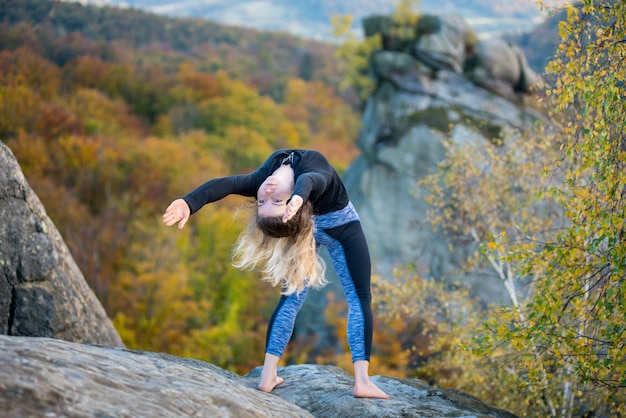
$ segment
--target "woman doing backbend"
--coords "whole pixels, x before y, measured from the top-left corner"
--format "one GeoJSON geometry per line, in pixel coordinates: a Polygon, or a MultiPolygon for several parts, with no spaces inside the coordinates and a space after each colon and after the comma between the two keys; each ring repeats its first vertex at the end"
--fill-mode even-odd
{"type": "Polygon", "coordinates": [[[347,339],[351,351],[355,377],[353,395],[357,397],[388,398],[386,394],[370,380],[368,372],[373,329],[372,321],[370,284],[371,266],[369,251],[358,215],[350,201],[340,177],[322,154],[311,150],[279,150],[270,155],[266,161],[252,173],[223,177],[210,180],[180,199],[173,201],[163,215],[164,225],[183,227],[191,215],[205,205],[233,194],[256,198],[258,207],[254,219],[240,236],[235,246],[234,265],[239,268],[251,268],[261,264],[263,278],[275,286],[280,285],[282,289],[281,298],[268,324],[264,364],[259,385],[260,390],[270,392],[284,380],[276,374],[278,363],[292,335],[296,316],[302,306],[310,287],[320,287],[326,284],[324,262],[319,256],[319,246],[327,246],[334,267],[343,287],[348,306],[347,339]]]}

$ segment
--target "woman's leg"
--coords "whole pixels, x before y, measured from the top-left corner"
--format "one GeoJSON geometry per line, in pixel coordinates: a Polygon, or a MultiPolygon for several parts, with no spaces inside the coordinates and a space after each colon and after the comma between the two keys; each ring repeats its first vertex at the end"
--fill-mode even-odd
{"type": "Polygon", "coordinates": [[[371,264],[367,243],[360,222],[355,221],[341,226],[323,230],[333,240],[326,243],[334,267],[342,285],[348,306],[347,340],[351,350],[355,374],[354,397],[389,398],[386,394],[373,384],[369,378],[369,362],[372,342],[373,326],[371,307],[371,294],[370,290],[371,264]]]}
{"type": "Polygon", "coordinates": [[[325,244],[326,245],[334,267],[342,285],[348,306],[347,337],[352,355],[352,361],[363,360],[369,360],[372,342],[373,326],[371,307],[370,278],[371,274],[371,263],[367,243],[359,222],[358,221],[323,231],[334,240],[325,244]]]}
{"type": "Polygon", "coordinates": [[[306,298],[308,292],[308,288],[306,288],[299,294],[282,295],[269,321],[266,338],[266,351],[264,364],[259,385],[259,389],[267,392],[272,392],[273,388],[283,382],[283,379],[277,376],[277,369],[278,363],[292,335],[296,317],[306,298]]]}

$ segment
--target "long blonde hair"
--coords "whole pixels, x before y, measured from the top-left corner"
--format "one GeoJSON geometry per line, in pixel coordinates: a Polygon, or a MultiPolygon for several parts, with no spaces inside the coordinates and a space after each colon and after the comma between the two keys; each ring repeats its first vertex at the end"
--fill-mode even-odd
{"type": "Polygon", "coordinates": [[[256,211],[251,215],[247,228],[240,235],[234,247],[233,266],[242,269],[254,269],[257,265],[262,264],[260,272],[263,280],[267,281],[274,286],[281,285],[283,295],[288,295],[295,292],[299,293],[308,286],[315,287],[323,287],[327,282],[325,276],[325,264],[317,252],[314,234],[314,226],[311,204],[307,201],[294,217],[285,224],[280,218],[261,218],[257,216],[256,211]]]}

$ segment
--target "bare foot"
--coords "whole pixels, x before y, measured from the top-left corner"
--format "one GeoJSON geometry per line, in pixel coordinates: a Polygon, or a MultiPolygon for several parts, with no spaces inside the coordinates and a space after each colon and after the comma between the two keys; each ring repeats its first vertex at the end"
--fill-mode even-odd
{"type": "Polygon", "coordinates": [[[283,383],[283,379],[277,376],[277,366],[279,362],[280,358],[277,356],[267,353],[266,353],[263,367],[261,373],[260,382],[258,386],[259,390],[269,393],[277,386],[283,383]]]}
{"type": "Polygon", "coordinates": [[[358,360],[353,363],[355,372],[355,382],[353,392],[353,396],[360,398],[370,398],[389,399],[389,396],[380,389],[370,380],[368,372],[369,364],[369,360],[358,360]]]}
{"type": "Polygon", "coordinates": [[[265,392],[270,393],[277,386],[283,383],[284,379],[278,376],[271,376],[265,379],[263,375],[262,376],[261,381],[258,386],[258,389],[265,392]]]}
{"type": "Polygon", "coordinates": [[[375,385],[372,381],[367,380],[366,382],[355,382],[353,392],[353,396],[360,398],[370,398],[389,399],[389,396],[375,385]]]}

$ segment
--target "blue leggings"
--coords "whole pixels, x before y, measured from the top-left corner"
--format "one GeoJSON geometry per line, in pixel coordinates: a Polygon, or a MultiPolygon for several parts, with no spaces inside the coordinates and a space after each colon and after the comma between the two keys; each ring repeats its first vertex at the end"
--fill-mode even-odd
{"type": "MultiPolygon", "coordinates": [[[[367,243],[357,213],[350,202],[344,209],[315,217],[315,237],[318,247],[322,245],[327,247],[333,265],[342,285],[348,306],[347,337],[353,361],[370,359],[373,329],[370,286],[371,264],[367,243]]],[[[308,291],[307,287],[299,294],[282,295],[276,308],[269,321],[266,340],[266,353],[281,357],[292,335],[296,317],[305,300],[308,291]]]]}

